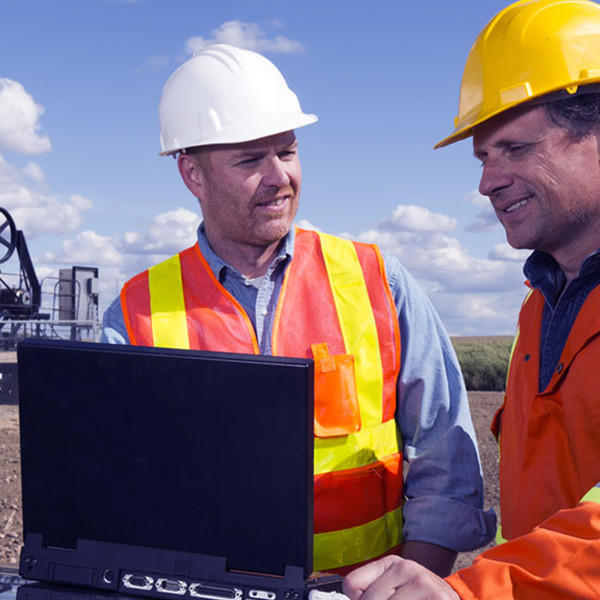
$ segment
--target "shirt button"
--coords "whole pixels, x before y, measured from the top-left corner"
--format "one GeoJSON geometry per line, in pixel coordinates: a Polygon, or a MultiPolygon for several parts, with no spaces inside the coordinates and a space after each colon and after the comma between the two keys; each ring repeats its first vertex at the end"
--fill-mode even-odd
{"type": "Polygon", "coordinates": [[[564,367],[563,363],[559,363],[556,369],[556,372],[559,374],[563,371],[564,367]]]}
{"type": "Polygon", "coordinates": [[[268,313],[269,312],[265,309],[261,311],[261,314],[264,316],[266,316],[268,313]]]}

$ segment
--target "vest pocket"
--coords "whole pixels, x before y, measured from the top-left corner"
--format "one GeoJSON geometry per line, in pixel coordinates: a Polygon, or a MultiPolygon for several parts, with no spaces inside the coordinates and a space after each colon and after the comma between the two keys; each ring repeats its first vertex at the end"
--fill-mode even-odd
{"type": "Polygon", "coordinates": [[[317,437],[325,438],[348,435],[360,431],[361,421],[356,385],[354,355],[337,355],[331,356],[326,343],[320,343],[311,345],[315,366],[314,432],[317,437]]]}

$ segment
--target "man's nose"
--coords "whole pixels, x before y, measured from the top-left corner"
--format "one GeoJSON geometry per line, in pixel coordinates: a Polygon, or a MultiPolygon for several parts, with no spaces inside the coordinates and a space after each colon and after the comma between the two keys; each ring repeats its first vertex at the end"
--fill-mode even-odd
{"type": "Polygon", "coordinates": [[[263,177],[263,182],[268,185],[272,186],[283,187],[290,184],[290,179],[287,168],[287,163],[283,161],[277,156],[276,156],[266,162],[265,171],[263,177]]]}
{"type": "Polygon", "coordinates": [[[483,166],[483,170],[479,184],[479,194],[490,197],[499,191],[510,186],[513,180],[512,177],[508,171],[492,161],[488,159],[483,166]]]}

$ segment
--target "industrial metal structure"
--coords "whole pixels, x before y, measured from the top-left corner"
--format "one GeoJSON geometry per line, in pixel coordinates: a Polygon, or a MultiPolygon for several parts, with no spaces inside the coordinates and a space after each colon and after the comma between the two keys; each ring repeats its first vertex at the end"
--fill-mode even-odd
{"type": "Polygon", "coordinates": [[[19,340],[25,337],[38,337],[90,341],[99,341],[100,325],[98,311],[98,293],[99,273],[97,267],[77,266],[60,270],[58,276],[39,279],[34,268],[23,232],[16,227],[14,220],[7,210],[0,206],[0,403],[16,403],[18,394],[16,347],[19,340]]]}

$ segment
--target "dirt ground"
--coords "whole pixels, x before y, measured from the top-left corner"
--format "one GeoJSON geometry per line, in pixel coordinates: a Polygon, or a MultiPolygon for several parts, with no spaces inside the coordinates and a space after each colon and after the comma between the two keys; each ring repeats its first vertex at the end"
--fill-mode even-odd
{"type": "Polygon", "coordinates": [[[0,405],[0,564],[17,564],[22,538],[21,497],[20,478],[18,415],[18,407],[14,405],[0,405]]]}
{"type": "MultiPolygon", "coordinates": [[[[16,565],[22,540],[21,496],[20,481],[18,417],[18,407],[14,405],[0,405],[0,564],[9,565],[16,565]]],[[[498,472],[497,451],[495,441],[489,431],[489,425],[492,416],[501,402],[502,394],[498,392],[469,392],[469,398],[473,420],[480,446],[485,489],[485,508],[493,507],[499,515],[498,472]]],[[[481,550],[460,554],[455,568],[466,567],[481,550]]]]}

